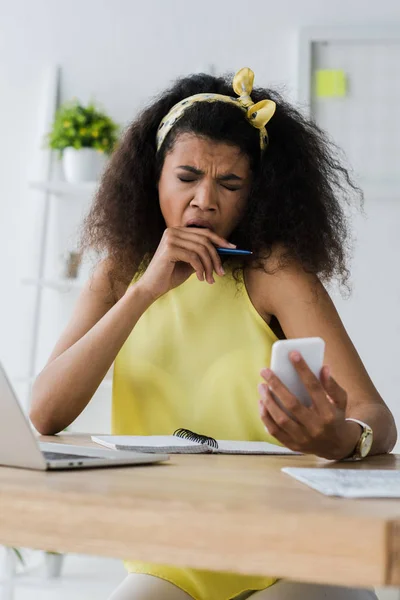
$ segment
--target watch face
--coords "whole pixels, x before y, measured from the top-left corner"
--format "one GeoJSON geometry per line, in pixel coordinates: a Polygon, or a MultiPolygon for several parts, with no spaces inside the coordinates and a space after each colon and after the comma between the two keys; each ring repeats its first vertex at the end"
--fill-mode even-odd
{"type": "Polygon", "coordinates": [[[367,433],[361,443],[360,452],[362,458],[366,457],[369,453],[371,449],[373,441],[373,436],[371,433],[367,433]]]}

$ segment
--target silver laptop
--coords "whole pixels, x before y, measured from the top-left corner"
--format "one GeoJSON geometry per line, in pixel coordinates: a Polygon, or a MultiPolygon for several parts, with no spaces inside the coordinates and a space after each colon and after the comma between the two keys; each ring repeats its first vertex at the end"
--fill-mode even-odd
{"type": "Polygon", "coordinates": [[[19,402],[0,362],[0,465],[6,466],[40,470],[68,469],[138,465],[160,462],[168,460],[169,456],[164,454],[148,454],[133,452],[127,452],[68,445],[62,445],[55,443],[39,443],[28,420],[21,409],[19,402]]]}

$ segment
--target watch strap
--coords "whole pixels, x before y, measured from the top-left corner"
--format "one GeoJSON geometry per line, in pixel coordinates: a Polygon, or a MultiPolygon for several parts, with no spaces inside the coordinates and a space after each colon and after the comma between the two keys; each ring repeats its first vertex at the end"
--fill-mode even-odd
{"type": "Polygon", "coordinates": [[[366,437],[374,435],[372,429],[369,425],[362,421],[354,418],[347,418],[344,420],[354,422],[360,425],[362,430],[360,436],[360,437],[352,454],[345,459],[348,460],[360,460],[367,455],[363,456],[361,451],[363,443],[366,437]]]}

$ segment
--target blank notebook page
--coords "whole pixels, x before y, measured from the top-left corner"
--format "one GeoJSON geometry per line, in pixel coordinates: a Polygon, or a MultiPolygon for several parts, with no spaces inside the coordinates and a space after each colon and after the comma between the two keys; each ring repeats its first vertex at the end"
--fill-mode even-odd
{"type": "Polygon", "coordinates": [[[196,442],[171,435],[172,436],[92,436],[93,441],[109,448],[124,450],[138,450],[150,452],[155,452],[163,450],[167,452],[187,453],[198,452],[205,452],[208,450],[203,445],[196,442]]]}
{"type": "Polygon", "coordinates": [[[239,441],[218,440],[218,449],[211,446],[205,443],[201,443],[176,436],[109,436],[92,436],[93,441],[106,447],[121,450],[132,450],[150,452],[164,451],[174,453],[206,453],[237,454],[272,454],[276,455],[285,454],[297,454],[287,448],[265,442],[239,441]]]}
{"type": "Polygon", "coordinates": [[[240,441],[217,440],[219,453],[228,454],[274,454],[278,455],[283,454],[298,454],[288,448],[266,442],[240,441]]]}

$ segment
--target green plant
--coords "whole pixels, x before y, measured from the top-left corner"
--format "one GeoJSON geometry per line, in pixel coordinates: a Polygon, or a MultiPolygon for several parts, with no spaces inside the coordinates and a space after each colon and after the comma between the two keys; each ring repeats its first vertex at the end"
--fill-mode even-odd
{"type": "Polygon", "coordinates": [[[51,132],[47,136],[47,141],[50,148],[61,152],[68,147],[72,147],[76,149],[87,148],[92,148],[107,154],[111,153],[117,140],[119,128],[117,124],[106,114],[96,107],[94,103],[90,103],[86,106],[82,105],[75,99],[61,105],[57,110],[51,132]]]}

